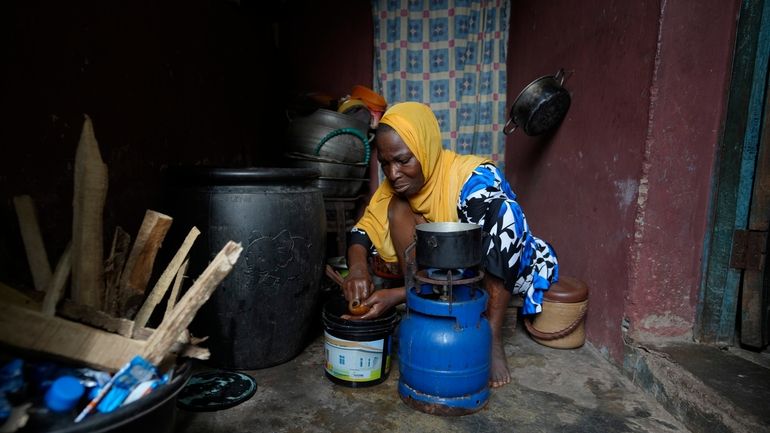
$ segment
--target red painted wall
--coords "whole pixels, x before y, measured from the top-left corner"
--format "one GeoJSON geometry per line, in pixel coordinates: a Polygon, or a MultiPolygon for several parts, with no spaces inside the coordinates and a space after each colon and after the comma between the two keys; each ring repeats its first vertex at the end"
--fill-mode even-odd
{"type": "Polygon", "coordinates": [[[648,158],[643,177],[648,183],[647,196],[640,195],[636,242],[632,251],[632,264],[626,314],[631,323],[632,337],[640,339],[675,337],[691,337],[701,277],[701,257],[707,225],[710,188],[716,150],[727,103],[727,94],[739,2],[714,0],[700,3],[697,9],[682,2],[670,1],[665,3],[660,36],[659,64],[651,87],[654,95],[651,106],[650,125],[646,146],[648,158]]]}
{"type": "Polygon", "coordinates": [[[560,128],[548,136],[533,138],[518,130],[508,138],[506,154],[507,174],[519,196],[535,234],[551,241],[559,253],[562,274],[580,277],[590,285],[590,308],[587,323],[588,340],[618,361],[622,358],[624,317],[632,338],[687,338],[693,325],[715,148],[723,115],[738,0],[701,2],[696,9],[680,2],[628,2],[607,0],[590,2],[515,0],[512,4],[509,49],[509,105],[526,84],[540,75],[552,74],[561,66],[570,72],[565,85],[572,94],[572,107],[560,128]]]}

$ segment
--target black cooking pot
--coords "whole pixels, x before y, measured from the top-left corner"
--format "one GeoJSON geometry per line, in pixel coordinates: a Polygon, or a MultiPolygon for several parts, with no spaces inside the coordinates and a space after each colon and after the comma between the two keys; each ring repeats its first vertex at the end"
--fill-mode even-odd
{"type": "Polygon", "coordinates": [[[507,135],[511,133],[520,126],[528,136],[534,136],[539,135],[552,129],[559,125],[568,111],[571,101],[569,93],[563,86],[564,78],[564,72],[561,68],[554,76],[544,76],[535,80],[525,87],[514,101],[510,111],[510,117],[502,131],[507,135]]]}
{"type": "Polygon", "coordinates": [[[454,222],[441,222],[437,223],[424,223],[416,226],[416,262],[422,267],[429,267],[447,269],[465,268],[479,265],[482,260],[481,250],[482,240],[482,234],[481,227],[475,224],[454,222]]]}

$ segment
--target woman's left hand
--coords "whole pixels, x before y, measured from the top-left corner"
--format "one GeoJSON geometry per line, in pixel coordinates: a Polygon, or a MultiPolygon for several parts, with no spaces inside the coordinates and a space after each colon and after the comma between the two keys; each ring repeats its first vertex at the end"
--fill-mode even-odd
{"type": "Polygon", "coordinates": [[[361,304],[370,307],[370,310],[366,313],[360,316],[346,315],[342,315],[341,318],[347,320],[364,320],[373,319],[378,317],[396,305],[404,302],[406,293],[404,286],[399,288],[387,289],[381,289],[376,291],[361,304]]]}

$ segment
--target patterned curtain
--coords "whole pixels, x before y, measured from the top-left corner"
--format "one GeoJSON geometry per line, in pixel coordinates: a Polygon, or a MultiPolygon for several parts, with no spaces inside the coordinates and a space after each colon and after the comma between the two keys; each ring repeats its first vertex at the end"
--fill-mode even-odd
{"type": "Polygon", "coordinates": [[[475,154],[490,157],[503,170],[504,146],[503,126],[506,120],[506,49],[508,30],[509,0],[373,0],[374,28],[375,36],[374,89],[386,97],[389,104],[406,101],[426,102],[436,114],[442,131],[443,146],[462,154],[475,154]]]}

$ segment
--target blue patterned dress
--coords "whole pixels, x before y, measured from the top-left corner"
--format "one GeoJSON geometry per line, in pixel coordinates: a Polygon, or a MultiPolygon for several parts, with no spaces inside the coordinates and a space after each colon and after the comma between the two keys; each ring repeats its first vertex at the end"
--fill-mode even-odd
{"type": "Polygon", "coordinates": [[[483,248],[486,252],[484,261],[485,271],[503,280],[506,288],[514,294],[522,294],[524,298],[522,314],[535,314],[542,311],[543,292],[558,280],[558,261],[555,251],[548,243],[532,235],[527,224],[525,216],[516,199],[516,195],[499,169],[492,164],[481,164],[463,185],[457,205],[460,222],[474,223],[482,226],[482,230],[490,235],[485,237],[483,248]]]}

